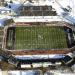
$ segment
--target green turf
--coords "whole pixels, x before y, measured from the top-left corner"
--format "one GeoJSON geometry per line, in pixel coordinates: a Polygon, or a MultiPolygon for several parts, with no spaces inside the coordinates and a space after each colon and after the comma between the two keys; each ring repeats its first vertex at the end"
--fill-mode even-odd
{"type": "Polygon", "coordinates": [[[56,27],[52,26],[54,27],[50,26],[35,26],[29,27],[31,26],[27,27],[16,27],[15,30],[15,44],[14,48],[18,50],[18,49],[22,49],[25,50],[23,49],[30,50],[36,50],[34,49],[38,50],[41,49],[39,50],[50,49],[56,49],[67,48],[66,36],[64,30],[64,28],[63,27],[59,27],[55,26],[56,27]]]}

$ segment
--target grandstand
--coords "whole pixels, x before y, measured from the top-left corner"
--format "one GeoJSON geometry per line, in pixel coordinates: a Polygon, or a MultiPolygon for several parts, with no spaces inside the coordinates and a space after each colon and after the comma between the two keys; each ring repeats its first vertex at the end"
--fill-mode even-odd
{"type": "Polygon", "coordinates": [[[21,8],[20,15],[23,16],[56,16],[57,14],[55,10],[52,6],[24,6],[21,8]]]}

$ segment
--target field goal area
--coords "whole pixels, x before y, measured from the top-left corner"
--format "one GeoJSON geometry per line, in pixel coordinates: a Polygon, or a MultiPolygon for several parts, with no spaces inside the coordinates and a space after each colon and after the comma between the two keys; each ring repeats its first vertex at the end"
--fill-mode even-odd
{"type": "Polygon", "coordinates": [[[32,25],[30,26],[23,26],[9,27],[7,30],[6,46],[6,49],[11,50],[44,50],[59,49],[68,48],[68,44],[67,41],[68,41],[66,32],[65,31],[66,28],[63,26],[52,26],[40,25],[42,26],[38,25],[32,25]]]}

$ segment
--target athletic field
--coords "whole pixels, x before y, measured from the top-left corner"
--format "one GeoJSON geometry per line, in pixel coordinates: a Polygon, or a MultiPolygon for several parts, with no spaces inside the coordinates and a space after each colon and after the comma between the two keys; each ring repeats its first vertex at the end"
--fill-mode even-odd
{"type": "MultiPolygon", "coordinates": [[[[15,36],[14,39],[15,37],[14,42],[14,43],[10,45],[8,43],[12,43],[12,41],[9,41],[13,39],[8,39],[7,45],[7,46],[11,48],[10,49],[12,49],[11,47],[13,46],[13,49],[19,50],[43,50],[58,49],[67,48],[68,47],[67,44],[66,34],[64,30],[64,27],[58,26],[26,26],[22,27],[15,27],[14,31],[15,29],[15,32],[14,36],[15,36]]],[[[9,38],[14,38],[10,36],[12,36],[13,35],[9,36],[9,38]]]]}

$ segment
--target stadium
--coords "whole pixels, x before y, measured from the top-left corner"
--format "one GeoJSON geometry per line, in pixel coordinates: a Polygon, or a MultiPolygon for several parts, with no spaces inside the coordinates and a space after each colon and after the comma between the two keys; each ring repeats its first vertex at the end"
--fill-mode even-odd
{"type": "MultiPolygon", "coordinates": [[[[44,69],[44,67],[46,67],[50,69],[52,68],[53,69],[58,68],[63,66],[70,67],[75,63],[75,55],[74,57],[75,49],[75,23],[73,20],[71,15],[68,14],[72,11],[71,6],[63,7],[60,3],[51,1],[51,5],[48,0],[45,0],[48,2],[45,2],[41,3],[40,1],[36,2],[31,2],[31,0],[27,0],[27,1],[23,3],[24,4],[18,7],[16,4],[16,6],[17,8],[14,7],[15,5],[12,6],[13,2],[8,3],[6,6],[8,6],[8,8],[12,9],[13,6],[15,10],[15,14],[11,15],[11,19],[4,21],[0,28],[0,55],[1,63],[3,64],[3,62],[7,63],[6,66],[7,64],[11,65],[12,69],[13,67],[16,69],[20,69],[24,68],[25,69],[27,68],[32,69],[37,68],[44,69]],[[60,10],[59,8],[60,6],[60,10]]],[[[4,64],[3,66],[7,68],[4,64]]]]}
{"type": "Polygon", "coordinates": [[[22,65],[20,64],[27,64],[25,65],[29,64],[36,63],[38,64],[42,62],[42,63],[45,62],[57,62],[61,61],[65,59],[65,62],[69,61],[69,63],[71,59],[69,56],[67,60],[65,57],[67,56],[67,54],[72,52],[74,50],[75,42],[75,37],[74,39],[75,34],[74,30],[74,26],[71,25],[67,23],[62,21],[62,22],[60,21],[58,22],[54,21],[56,22],[44,23],[28,23],[30,24],[24,23],[13,23],[12,25],[6,26],[4,27],[4,31],[3,40],[2,49],[8,53],[9,53],[13,56],[18,60],[19,64],[16,63],[15,60],[16,59],[8,58],[8,62],[13,63],[16,65],[16,64],[20,66],[22,65]]]}
{"type": "Polygon", "coordinates": [[[55,55],[56,52],[60,54],[62,53],[60,52],[64,52],[64,53],[74,46],[75,42],[74,44],[74,34],[71,28],[72,27],[65,25],[68,24],[64,22],[64,25],[58,25],[62,23],[63,22],[57,23],[59,22],[55,22],[53,23],[44,23],[43,26],[41,22],[40,24],[36,23],[36,24],[34,23],[30,25],[26,24],[22,25],[21,24],[17,24],[9,26],[6,26],[4,30],[4,39],[3,46],[4,50],[10,51],[15,53],[16,50],[16,52],[21,51],[20,55],[21,53],[22,55],[23,50],[24,52],[28,52],[29,55],[29,53],[32,54],[30,53],[35,54],[31,52],[33,52],[33,51],[37,53],[37,52],[41,51],[42,53],[42,51],[50,53],[48,52],[49,50],[51,54],[52,53],[54,53],[55,55]]]}

